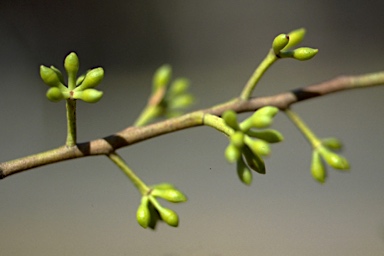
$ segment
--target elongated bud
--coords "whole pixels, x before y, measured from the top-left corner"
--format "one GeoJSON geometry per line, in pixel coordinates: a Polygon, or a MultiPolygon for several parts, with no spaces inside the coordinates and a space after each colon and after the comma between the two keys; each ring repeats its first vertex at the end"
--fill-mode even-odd
{"type": "Polygon", "coordinates": [[[176,187],[173,184],[169,183],[158,183],[160,184],[153,185],[152,188],[157,189],[173,189],[176,187]]]}
{"type": "Polygon", "coordinates": [[[102,80],[104,77],[104,72],[103,68],[99,67],[91,70],[86,74],[82,82],[81,83],[75,90],[83,90],[96,87],[102,80]]]}
{"type": "Polygon", "coordinates": [[[340,150],[342,148],[342,144],[341,141],[336,138],[326,138],[321,140],[323,146],[327,147],[328,148],[334,150],[340,150]]]}
{"type": "Polygon", "coordinates": [[[225,156],[228,162],[230,163],[234,163],[241,157],[241,153],[240,149],[235,146],[231,142],[227,147],[225,151],[225,156]]]}
{"type": "Polygon", "coordinates": [[[245,159],[249,167],[253,170],[261,174],[265,174],[266,172],[265,165],[263,159],[249,148],[248,147],[244,147],[243,152],[245,159]]]}
{"type": "Polygon", "coordinates": [[[50,100],[54,102],[57,102],[64,99],[65,98],[60,89],[56,87],[53,87],[49,88],[49,89],[46,94],[46,97],[50,100]]]}
{"type": "Polygon", "coordinates": [[[153,91],[156,91],[161,88],[166,86],[169,82],[171,78],[172,74],[172,70],[170,65],[165,64],[157,69],[154,75],[153,80],[153,91]]]}
{"type": "Polygon", "coordinates": [[[170,202],[174,203],[178,203],[187,201],[187,197],[180,191],[176,189],[172,188],[164,189],[157,189],[155,188],[150,194],[156,197],[160,197],[170,202]]]}
{"type": "Polygon", "coordinates": [[[224,120],[227,126],[228,126],[235,130],[240,130],[239,125],[237,119],[237,113],[232,110],[228,110],[223,113],[222,117],[224,120]]]}
{"type": "Polygon", "coordinates": [[[237,173],[240,180],[242,182],[247,185],[251,185],[253,177],[252,173],[248,167],[245,163],[242,157],[237,161],[237,173]]]}
{"type": "Polygon", "coordinates": [[[86,89],[83,91],[74,91],[73,98],[76,99],[80,99],[88,103],[95,103],[99,101],[103,95],[103,92],[99,91],[95,89],[86,89]]]}
{"type": "Polygon", "coordinates": [[[265,128],[271,125],[273,121],[273,117],[277,114],[278,110],[278,108],[270,106],[266,106],[257,110],[253,115],[246,120],[244,124],[247,124],[244,126],[248,126],[248,130],[253,127],[258,128],[265,128]],[[248,122],[250,123],[245,123],[248,122]]]}
{"type": "Polygon", "coordinates": [[[279,34],[281,35],[276,36],[272,44],[272,48],[275,54],[278,55],[283,48],[288,44],[289,40],[290,40],[288,35],[284,34],[279,34]]]}
{"type": "Polygon", "coordinates": [[[61,85],[60,79],[57,73],[52,69],[43,65],[41,65],[40,68],[40,75],[44,83],[52,87],[57,87],[61,85]]]}
{"type": "Polygon", "coordinates": [[[323,162],[320,156],[320,153],[316,150],[314,150],[312,156],[311,169],[311,173],[314,179],[321,183],[324,183],[326,178],[326,170],[323,162]]]}
{"type": "Polygon", "coordinates": [[[233,145],[239,149],[241,149],[244,145],[244,136],[243,132],[237,131],[230,136],[230,140],[233,145]]]}
{"type": "Polygon", "coordinates": [[[180,95],[184,93],[188,90],[190,83],[188,79],[184,78],[179,78],[175,80],[174,80],[171,85],[169,89],[170,96],[171,95],[180,95]]]}
{"type": "Polygon", "coordinates": [[[174,98],[170,99],[169,106],[169,108],[174,108],[172,109],[181,108],[186,108],[192,105],[195,99],[194,98],[191,94],[184,94],[176,96],[174,98]]]}
{"type": "Polygon", "coordinates": [[[54,66],[50,66],[50,67],[57,75],[59,79],[62,84],[65,84],[63,76],[60,70],[58,69],[54,66]]]}
{"type": "Polygon", "coordinates": [[[161,219],[169,225],[173,227],[177,227],[179,223],[179,218],[177,214],[177,213],[172,210],[168,208],[163,207],[159,207],[155,209],[157,209],[161,217],[161,219]]]}
{"type": "Polygon", "coordinates": [[[67,72],[68,76],[71,76],[76,77],[77,73],[79,69],[79,60],[77,54],[73,52],[72,52],[66,56],[64,63],[64,66],[67,72]]]}
{"type": "Polygon", "coordinates": [[[144,196],[143,196],[141,200],[141,204],[139,206],[137,210],[136,217],[137,221],[143,228],[147,228],[151,220],[151,216],[150,211],[148,207],[148,197],[144,196]]]}
{"type": "Polygon", "coordinates": [[[350,167],[348,162],[347,159],[337,154],[332,152],[326,148],[325,147],[321,147],[320,149],[319,147],[319,151],[324,160],[328,163],[327,164],[336,169],[343,170],[348,170],[350,167]]]}
{"type": "Polygon", "coordinates": [[[312,58],[318,53],[318,49],[315,49],[307,47],[302,47],[294,50],[280,52],[279,57],[284,58],[293,58],[297,60],[303,61],[308,60],[312,58]]]}
{"type": "Polygon", "coordinates": [[[245,141],[246,145],[251,149],[254,154],[262,156],[267,156],[272,152],[268,143],[262,140],[255,140],[251,139],[248,137],[245,141]]]}
{"type": "Polygon", "coordinates": [[[289,42],[288,43],[284,48],[286,50],[295,46],[300,43],[303,39],[306,33],[306,31],[304,28],[301,28],[294,30],[288,33],[289,38],[289,42]]]}
{"type": "Polygon", "coordinates": [[[248,135],[248,136],[257,138],[265,141],[269,143],[277,143],[283,141],[284,137],[283,136],[279,131],[272,129],[268,129],[264,130],[250,130],[245,133],[248,135]]]}

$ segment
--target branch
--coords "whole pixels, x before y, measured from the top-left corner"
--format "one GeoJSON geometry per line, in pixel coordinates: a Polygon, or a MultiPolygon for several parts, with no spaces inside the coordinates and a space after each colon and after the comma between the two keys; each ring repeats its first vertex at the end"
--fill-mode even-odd
{"type": "Polygon", "coordinates": [[[312,98],[350,89],[370,87],[384,84],[384,71],[357,76],[341,76],[331,80],[322,83],[300,88],[287,92],[268,97],[252,98],[248,100],[237,98],[217,106],[189,113],[179,117],[170,119],[142,127],[129,127],[119,132],[104,138],[78,144],[74,146],[64,146],[44,152],[2,163],[0,163],[0,179],[4,178],[17,173],[41,166],[67,160],[89,156],[106,155],[110,154],[116,150],[154,137],[188,128],[204,125],[204,116],[207,113],[219,116],[225,111],[230,109],[238,113],[254,111],[264,106],[275,106],[282,110],[286,109],[292,104],[312,98]]]}

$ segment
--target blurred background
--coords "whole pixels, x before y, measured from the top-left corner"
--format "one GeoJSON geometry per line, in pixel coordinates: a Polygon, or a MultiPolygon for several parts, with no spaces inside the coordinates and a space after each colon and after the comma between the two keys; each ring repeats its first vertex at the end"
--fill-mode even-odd
{"type": "MultiPolygon", "coordinates": [[[[135,216],[140,196],[126,177],[105,157],[85,158],[47,166],[12,176],[0,181],[0,243],[2,255],[159,255],[164,256],[195,255],[382,255],[384,248],[383,123],[380,112],[384,108],[382,87],[339,93],[297,104],[293,107],[320,137],[336,136],[346,144],[343,154],[353,165],[350,174],[329,170],[328,181],[322,186],[312,179],[309,169],[311,157],[311,147],[282,113],[277,116],[273,126],[285,135],[285,141],[273,147],[272,155],[266,160],[267,175],[255,175],[252,187],[243,186],[236,176],[235,166],[228,164],[223,155],[228,138],[209,128],[200,127],[156,138],[118,151],[148,185],[166,181],[173,183],[188,195],[189,202],[179,205],[167,205],[180,214],[180,226],[176,229],[160,224],[156,231],[144,230],[136,223],[135,216]]],[[[383,70],[384,43],[384,1],[378,1],[205,1],[72,1],[17,1],[1,0],[0,5],[0,73],[1,78],[0,131],[1,162],[58,147],[64,143],[66,131],[64,102],[52,103],[45,98],[46,88],[39,76],[39,65],[54,65],[62,69],[63,58],[73,50],[80,58],[82,72],[97,65],[105,68],[106,76],[100,88],[106,94],[98,104],[78,103],[78,140],[86,141],[105,136],[129,126],[146,103],[154,70],[165,62],[173,65],[174,76],[187,76],[192,82],[192,91],[198,99],[195,109],[211,106],[238,95],[253,70],[268,51],[275,35],[301,27],[308,29],[303,45],[319,48],[319,54],[309,62],[283,60],[274,65],[261,81],[255,93],[264,96],[323,81],[342,74],[354,75],[383,70]]]]}

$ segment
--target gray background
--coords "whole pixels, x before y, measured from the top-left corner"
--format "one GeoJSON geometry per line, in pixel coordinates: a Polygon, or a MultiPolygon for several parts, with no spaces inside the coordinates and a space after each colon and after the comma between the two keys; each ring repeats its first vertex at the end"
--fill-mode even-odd
{"type": "MultiPolygon", "coordinates": [[[[277,116],[274,126],[286,136],[285,142],[273,147],[272,156],[266,160],[268,170],[265,176],[255,175],[252,187],[245,187],[237,179],[234,166],[226,163],[223,152],[228,140],[212,129],[200,127],[153,139],[119,151],[135,171],[149,184],[167,181],[174,183],[189,196],[188,203],[170,206],[179,213],[181,222],[177,230],[161,224],[155,232],[142,229],[134,220],[140,196],[123,174],[104,157],[87,158],[51,165],[0,180],[0,255],[213,255],[382,255],[384,248],[383,124],[381,116],[384,87],[340,93],[298,104],[294,107],[320,137],[337,136],[346,143],[344,154],[351,162],[352,168],[350,174],[329,170],[329,178],[325,186],[314,182],[309,172],[310,147],[282,113],[277,116]]],[[[193,83],[192,91],[200,99],[194,108],[207,107],[238,95],[247,78],[266,53],[274,36],[304,26],[308,32],[304,44],[320,49],[318,56],[309,62],[282,61],[273,66],[259,84],[256,95],[269,95],[328,79],[341,74],[360,74],[383,69],[384,1],[100,1],[4,1],[0,3],[0,61],[1,87],[0,116],[1,124],[0,143],[1,149],[0,162],[53,148],[64,144],[66,129],[64,104],[47,102],[44,95],[48,87],[41,82],[38,73],[39,64],[52,65],[62,68],[62,60],[69,51],[76,51],[80,58],[82,72],[94,66],[104,66],[107,76],[100,87],[106,94],[98,104],[78,104],[78,141],[85,141],[105,136],[122,129],[131,123],[144,105],[150,89],[152,72],[163,63],[173,64],[175,76],[187,76],[193,83]]]]}

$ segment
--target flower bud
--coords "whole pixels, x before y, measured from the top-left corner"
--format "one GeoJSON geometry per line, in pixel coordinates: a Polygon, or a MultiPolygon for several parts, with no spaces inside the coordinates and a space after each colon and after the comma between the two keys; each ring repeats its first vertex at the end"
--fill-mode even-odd
{"type": "Polygon", "coordinates": [[[278,131],[273,129],[268,129],[264,130],[250,130],[245,133],[248,135],[248,136],[257,138],[265,141],[269,143],[274,143],[281,142],[284,138],[282,134],[278,131]]]}
{"type": "Polygon", "coordinates": [[[324,183],[326,178],[326,170],[323,162],[320,156],[320,153],[316,150],[314,150],[312,156],[311,169],[311,173],[314,179],[321,183],[324,183]]]}
{"type": "Polygon", "coordinates": [[[253,170],[261,174],[265,174],[266,173],[265,166],[263,159],[249,148],[250,147],[244,147],[243,152],[245,159],[249,167],[253,170]]]}
{"type": "Polygon", "coordinates": [[[286,50],[295,46],[300,43],[303,39],[305,35],[306,31],[304,28],[302,28],[294,30],[289,33],[288,34],[289,38],[289,42],[288,43],[284,48],[286,50]]]}
{"type": "Polygon", "coordinates": [[[52,87],[58,87],[63,84],[61,84],[60,79],[56,72],[52,69],[43,65],[41,65],[40,68],[40,75],[44,83],[52,87]]]}
{"type": "Polygon", "coordinates": [[[342,144],[341,141],[336,138],[326,138],[321,140],[322,145],[330,149],[335,150],[340,150],[342,148],[342,144]]]}
{"type": "Polygon", "coordinates": [[[154,185],[153,184],[152,188],[161,189],[173,189],[176,187],[173,184],[169,183],[162,183],[154,185]]]}
{"type": "Polygon", "coordinates": [[[104,76],[104,72],[103,68],[99,67],[91,70],[86,74],[84,79],[81,83],[75,90],[83,90],[96,87],[102,80],[104,76]]]}
{"type": "Polygon", "coordinates": [[[164,189],[156,189],[156,188],[152,190],[151,195],[162,198],[170,202],[175,203],[183,202],[187,201],[187,199],[185,195],[180,191],[176,189],[172,188],[164,189]]]}
{"type": "Polygon", "coordinates": [[[300,47],[302,48],[298,48],[294,50],[293,51],[293,58],[297,59],[298,60],[303,61],[308,60],[312,58],[318,53],[318,49],[315,49],[307,47],[300,47]]]}
{"type": "Polygon", "coordinates": [[[143,228],[147,228],[151,220],[151,216],[150,212],[148,208],[148,197],[144,196],[141,200],[141,204],[139,206],[137,210],[136,217],[137,221],[143,228]]]}
{"type": "Polygon", "coordinates": [[[325,147],[321,147],[320,149],[319,147],[319,151],[324,160],[328,163],[327,164],[336,169],[343,170],[348,170],[349,168],[350,167],[348,162],[347,159],[337,154],[332,152],[326,148],[325,147]]]}
{"type": "Polygon", "coordinates": [[[54,66],[50,66],[51,69],[56,73],[58,77],[60,82],[63,84],[65,84],[63,76],[60,70],[58,69],[54,66]]]}
{"type": "Polygon", "coordinates": [[[278,55],[283,48],[288,44],[289,40],[289,36],[285,34],[281,34],[277,36],[276,36],[272,44],[272,48],[275,54],[278,55]]]}
{"type": "Polygon", "coordinates": [[[77,54],[73,52],[72,52],[66,56],[64,63],[64,66],[67,72],[68,76],[71,76],[76,77],[77,73],[79,69],[79,60],[77,54]]]}
{"type": "Polygon", "coordinates": [[[222,117],[224,120],[227,126],[228,126],[235,130],[239,130],[240,129],[238,124],[237,117],[237,113],[232,110],[228,110],[223,113],[222,117]]]}
{"type": "Polygon", "coordinates": [[[103,95],[103,92],[99,91],[95,89],[86,89],[83,91],[74,91],[73,98],[76,99],[80,99],[88,103],[95,103],[99,101],[103,95]]]}
{"type": "Polygon", "coordinates": [[[241,156],[241,152],[239,148],[238,148],[234,145],[231,142],[227,147],[225,151],[225,156],[228,162],[233,163],[237,161],[241,156]]]}
{"type": "Polygon", "coordinates": [[[179,78],[175,80],[174,80],[171,85],[169,89],[170,96],[171,95],[180,95],[186,92],[188,89],[190,83],[188,79],[184,78],[179,78]]]}
{"type": "Polygon", "coordinates": [[[245,163],[242,157],[237,161],[237,173],[239,178],[243,183],[247,185],[251,185],[252,181],[253,178],[252,173],[248,167],[245,163]]]}
{"type": "Polygon", "coordinates": [[[170,99],[169,104],[169,108],[175,109],[179,108],[186,108],[193,104],[194,100],[194,97],[190,94],[181,94],[183,95],[175,96],[175,97],[170,99]]]}
{"type": "Polygon", "coordinates": [[[161,217],[161,219],[169,225],[175,227],[177,227],[179,223],[179,219],[177,213],[172,210],[168,208],[162,207],[157,207],[157,209],[161,217]]]}
{"type": "Polygon", "coordinates": [[[50,100],[54,102],[57,102],[65,98],[60,89],[56,87],[53,87],[49,88],[46,94],[46,97],[50,100]]]}
{"type": "Polygon", "coordinates": [[[156,71],[153,78],[153,91],[156,91],[161,88],[166,86],[169,82],[171,78],[172,74],[172,70],[170,65],[165,64],[156,70],[156,71]]]}
{"type": "Polygon", "coordinates": [[[248,119],[250,123],[250,124],[246,125],[248,126],[250,125],[251,127],[246,127],[248,128],[248,130],[252,127],[258,128],[265,128],[271,125],[273,121],[273,117],[275,116],[278,111],[278,108],[271,106],[267,106],[259,109],[250,117],[248,119]]]}
{"type": "Polygon", "coordinates": [[[262,156],[267,156],[272,152],[268,143],[262,140],[255,140],[251,139],[248,137],[249,138],[245,140],[246,145],[251,149],[254,154],[262,156]]]}
{"type": "Polygon", "coordinates": [[[231,144],[233,144],[236,148],[241,149],[244,145],[244,134],[242,132],[238,131],[237,131],[231,135],[230,138],[231,144]]]}

